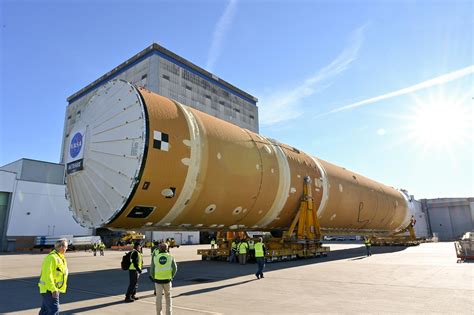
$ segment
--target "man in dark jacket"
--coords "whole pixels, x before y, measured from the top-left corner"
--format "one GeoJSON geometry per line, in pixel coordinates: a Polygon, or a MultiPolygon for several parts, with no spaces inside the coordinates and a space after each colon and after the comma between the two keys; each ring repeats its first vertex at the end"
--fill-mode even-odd
{"type": "Polygon", "coordinates": [[[125,298],[125,302],[133,302],[138,299],[136,296],[136,292],[138,288],[138,280],[139,276],[142,272],[143,260],[141,250],[141,245],[138,241],[134,244],[134,248],[130,256],[131,258],[131,262],[129,270],[129,285],[126,294],[125,298]]]}

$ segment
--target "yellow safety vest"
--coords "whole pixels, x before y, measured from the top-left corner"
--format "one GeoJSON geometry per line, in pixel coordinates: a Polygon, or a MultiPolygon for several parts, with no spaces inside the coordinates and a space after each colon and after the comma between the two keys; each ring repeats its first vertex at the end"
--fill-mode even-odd
{"type": "MultiPolygon", "coordinates": [[[[138,254],[138,264],[140,271],[142,268],[143,261],[142,259],[142,255],[139,251],[135,250],[138,254]]],[[[136,270],[136,269],[133,263],[133,262],[131,258],[131,263],[129,269],[130,270],[136,270]]],[[[129,256],[132,257],[133,253],[129,256]]]]}
{"type": "Polygon", "coordinates": [[[248,245],[246,242],[241,242],[238,247],[239,251],[239,254],[245,254],[247,253],[248,245]]]}
{"type": "Polygon", "coordinates": [[[371,246],[371,244],[370,240],[365,240],[365,245],[367,246],[371,246]]]}
{"type": "Polygon", "coordinates": [[[154,279],[159,280],[171,280],[172,278],[172,261],[173,257],[168,253],[159,253],[159,254],[153,256],[154,268],[154,276],[153,274],[154,279]]]}
{"type": "Polygon", "coordinates": [[[264,257],[265,255],[263,248],[263,243],[259,242],[255,244],[255,257],[264,257]]]}
{"type": "Polygon", "coordinates": [[[235,241],[234,240],[231,244],[231,247],[233,250],[237,250],[237,245],[235,241]]]}
{"type": "Polygon", "coordinates": [[[213,239],[214,240],[211,240],[210,244],[213,245],[217,244],[215,243],[217,242],[213,239]]]}
{"type": "Polygon", "coordinates": [[[65,294],[67,286],[68,271],[67,264],[65,257],[61,254],[55,250],[53,250],[45,257],[43,261],[41,274],[40,279],[38,285],[41,293],[46,293],[47,291],[54,292],[58,291],[65,294]]]}
{"type": "Polygon", "coordinates": [[[255,245],[254,241],[252,240],[250,240],[249,243],[249,248],[250,250],[254,249],[255,245]]]}

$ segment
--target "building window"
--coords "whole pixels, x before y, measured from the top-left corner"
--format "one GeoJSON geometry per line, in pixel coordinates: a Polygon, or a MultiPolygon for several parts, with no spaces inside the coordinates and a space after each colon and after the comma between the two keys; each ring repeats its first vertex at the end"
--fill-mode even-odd
{"type": "Polygon", "coordinates": [[[206,95],[204,96],[208,99],[211,99],[211,96],[210,95],[206,95]]]}
{"type": "Polygon", "coordinates": [[[187,85],[186,86],[185,85],[186,89],[192,91],[192,87],[187,85]]]}
{"type": "Polygon", "coordinates": [[[250,119],[254,120],[254,116],[253,115],[249,115],[250,119]]]}
{"type": "Polygon", "coordinates": [[[162,75],[162,78],[168,80],[169,82],[170,78],[168,75],[167,75],[162,75]]]}
{"type": "Polygon", "coordinates": [[[240,109],[234,108],[233,109],[234,111],[240,113],[240,109]]]}
{"type": "Polygon", "coordinates": [[[142,75],[141,80],[145,79],[146,77],[147,79],[147,74],[143,74],[145,75],[142,75]]]}

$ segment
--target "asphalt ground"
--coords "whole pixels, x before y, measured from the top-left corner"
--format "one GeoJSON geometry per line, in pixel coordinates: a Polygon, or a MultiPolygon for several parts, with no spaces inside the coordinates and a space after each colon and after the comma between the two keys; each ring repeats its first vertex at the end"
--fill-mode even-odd
{"type": "MultiPolygon", "coordinates": [[[[328,243],[332,250],[327,257],[272,263],[265,265],[265,279],[256,280],[256,264],[241,265],[215,261],[202,261],[195,251],[208,245],[184,246],[170,250],[178,262],[178,272],[173,283],[173,314],[308,314],[312,313],[367,314],[474,314],[474,263],[457,263],[453,243],[428,243],[413,247],[373,247],[373,255],[366,258],[363,244],[328,243]]],[[[61,314],[155,314],[155,298],[153,294],[153,285],[146,275],[140,277],[138,295],[140,300],[130,303],[123,303],[124,293],[128,285],[128,273],[120,269],[120,262],[124,252],[106,251],[103,257],[86,252],[66,252],[70,273],[67,293],[60,296],[61,314]]],[[[42,303],[37,285],[44,253],[0,254],[0,313],[37,314],[42,303]]],[[[144,249],[144,261],[147,266],[150,262],[150,251],[144,249]]]]}

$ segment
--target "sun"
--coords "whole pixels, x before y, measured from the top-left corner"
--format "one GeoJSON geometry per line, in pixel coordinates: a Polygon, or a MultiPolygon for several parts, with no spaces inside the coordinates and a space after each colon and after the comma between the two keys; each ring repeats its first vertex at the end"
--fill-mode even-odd
{"type": "Polygon", "coordinates": [[[461,147],[467,144],[472,145],[474,139],[473,132],[473,109],[468,104],[470,100],[466,97],[458,98],[449,98],[439,95],[435,98],[431,97],[426,102],[416,98],[416,105],[409,119],[410,123],[407,127],[408,131],[408,138],[415,141],[417,145],[421,146],[425,152],[428,151],[448,151],[452,152],[461,147]]]}

